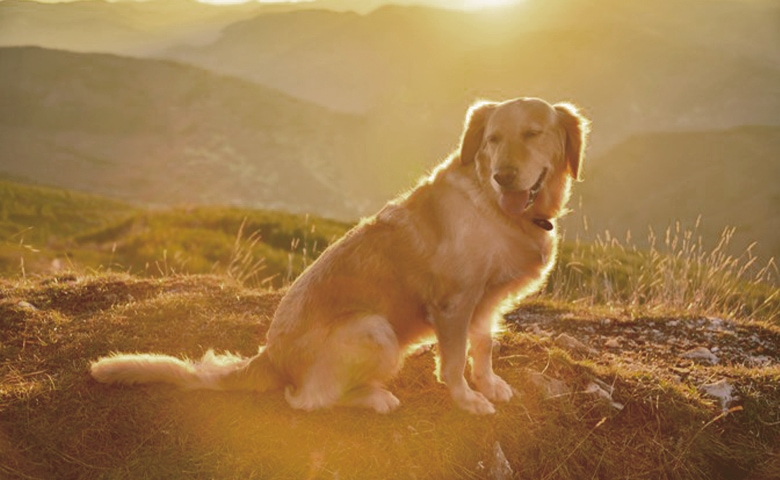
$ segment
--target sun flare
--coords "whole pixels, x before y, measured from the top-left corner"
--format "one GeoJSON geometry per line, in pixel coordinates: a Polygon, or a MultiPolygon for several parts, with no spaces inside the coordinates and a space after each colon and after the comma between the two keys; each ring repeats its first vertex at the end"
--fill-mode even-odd
{"type": "MultiPolygon", "coordinates": [[[[461,0],[462,5],[461,8],[465,10],[477,10],[484,9],[507,6],[520,3],[525,0],[461,0]]],[[[253,2],[266,3],[292,3],[311,2],[313,3],[317,0],[196,0],[201,3],[216,5],[233,5],[253,2]]],[[[447,4],[440,1],[431,3],[435,4],[447,4]]]]}
{"type": "Polygon", "coordinates": [[[272,4],[279,3],[312,3],[317,0],[196,0],[200,3],[210,4],[215,5],[232,5],[248,3],[252,2],[257,3],[268,3],[272,4]]]}
{"type": "Polygon", "coordinates": [[[490,8],[507,6],[517,4],[523,0],[464,0],[464,8],[469,9],[483,9],[490,8]]]}

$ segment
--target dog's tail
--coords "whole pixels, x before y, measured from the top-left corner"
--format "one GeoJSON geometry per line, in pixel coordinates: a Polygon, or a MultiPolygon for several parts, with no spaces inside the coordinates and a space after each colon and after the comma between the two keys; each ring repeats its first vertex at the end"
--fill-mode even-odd
{"type": "Polygon", "coordinates": [[[115,354],[101,358],[91,364],[90,370],[93,378],[102,383],[131,384],[156,383],[168,383],[184,389],[233,390],[247,390],[264,391],[283,387],[283,380],[274,368],[264,350],[254,357],[246,358],[231,354],[216,354],[210,349],[201,359],[196,361],[158,354],[115,354]]]}

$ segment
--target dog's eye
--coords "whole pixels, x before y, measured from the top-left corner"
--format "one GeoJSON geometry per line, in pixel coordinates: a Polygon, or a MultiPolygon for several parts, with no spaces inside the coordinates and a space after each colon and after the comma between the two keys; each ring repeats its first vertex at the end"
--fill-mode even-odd
{"type": "Polygon", "coordinates": [[[490,134],[486,139],[486,141],[490,144],[495,144],[499,143],[500,139],[499,135],[495,134],[490,134]]]}
{"type": "Polygon", "coordinates": [[[522,135],[523,139],[528,140],[535,138],[541,135],[542,131],[540,130],[527,130],[522,133],[522,135]]]}

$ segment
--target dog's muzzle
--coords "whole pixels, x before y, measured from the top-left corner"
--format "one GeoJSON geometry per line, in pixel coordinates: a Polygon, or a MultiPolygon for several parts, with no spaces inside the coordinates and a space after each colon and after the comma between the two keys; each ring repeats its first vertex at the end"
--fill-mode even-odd
{"type": "Polygon", "coordinates": [[[498,202],[502,210],[511,217],[515,217],[527,211],[534,203],[539,193],[543,186],[547,173],[547,168],[544,168],[536,182],[527,190],[521,190],[512,188],[516,174],[508,170],[503,170],[496,172],[493,179],[501,186],[499,194],[498,202]],[[510,175],[513,181],[509,182],[510,175]]]}

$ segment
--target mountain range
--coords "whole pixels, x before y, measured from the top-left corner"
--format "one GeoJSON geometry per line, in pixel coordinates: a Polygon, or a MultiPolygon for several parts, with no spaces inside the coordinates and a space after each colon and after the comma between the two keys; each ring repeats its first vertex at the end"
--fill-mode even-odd
{"type": "MultiPolygon", "coordinates": [[[[144,56],[174,45],[195,45],[213,42],[227,25],[263,14],[294,11],[311,8],[310,2],[250,2],[215,5],[194,0],[126,1],[78,0],[60,3],[46,3],[30,0],[0,0],[0,46],[17,46],[34,45],[50,48],[86,52],[113,53],[144,56]]],[[[377,7],[377,0],[318,0],[318,7],[341,11],[369,11],[377,7]]]]}
{"type": "Polygon", "coordinates": [[[630,232],[632,243],[647,247],[652,234],[656,237],[657,247],[662,246],[667,228],[673,231],[678,227],[701,237],[709,251],[717,246],[727,228],[735,229],[725,252],[734,255],[742,254],[753,242],[752,254],[766,259],[780,255],[780,214],[780,187],[775,180],[780,178],[780,126],[744,126],[718,131],[647,133],[633,136],[594,160],[583,183],[576,184],[573,205],[575,212],[565,222],[568,238],[593,239],[595,235],[604,236],[605,231],[621,240],[630,232]]]}
{"type": "Polygon", "coordinates": [[[353,158],[358,147],[348,140],[348,133],[362,129],[359,119],[335,113],[240,79],[224,77],[196,68],[160,60],[142,60],[103,54],[81,54],[28,47],[0,48],[0,120],[0,172],[14,178],[107,195],[147,204],[189,203],[263,206],[290,211],[316,211],[339,218],[356,211],[339,183],[348,177],[332,159],[353,158]]]}
{"type": "Polygon", "coordinates": [[[700,0],[645,2],[601,1],[575,0],[553,0],[544,2],[525,2],[512,9],[471,13],[416,7],[385,6],[366,15],[320,11],[305,11],[260,16],[228,26],[213,44],[166,49],[161,55],[252,80],[337,110],[399,116],[425,117],[435,110],[437,116],[461,115],[464,106],[477,97],[538,96],[554,99],[573,99],[590,110],[601,128],[595,131],[600,148],[612,145],[628,134],[650,130],[724,128],[745,124],[776,124],[780,119],[780,57],[775,47],[780,41],[776,19],[780,18],[780,5],[766,1],[700,0]]]}
{"type": "MultiPolygon", "coordinates": [[[[4,48],[0,54],[0,142],[0,175],[106,194],[147,203],[225,203],[303,211],[349,219],[369,213],[455,148],[467,106],[476,98],[505,98],[523,95],[578,102],[593,120],[593,133],[585,171],[586,182],[576,186],[591,227],[635,232],[701,216],[709,237],[727,225],[736,226],[740,248],[757,239],[762,254],[779,256],[776,172],[780,118],[780,5],[770,0],[698,0],[643,2],[575,0],[526,1],[510,8],[469,12],[410,6],[356,7],[354,2],[315,3],[328,9],[296,4],[281,6],[246,5],[221,9],[178,2],[122,3],[83,2],[54,6],[16,0],[0,2],[0,45],[26,44],[115,54],[76,53],[36,48],[4,48]],[[150,11],[168,7],[169,26],[150,11]],[[127,31],[126,41],[111,41],[109,36],[127,31]],[[183,6],[188,15],[172,13],[183,6]],[[122,20],[125,30],[110,23],[122,20]]],[[[566,229],[580,235],[574,216],[566,229]]]]}

